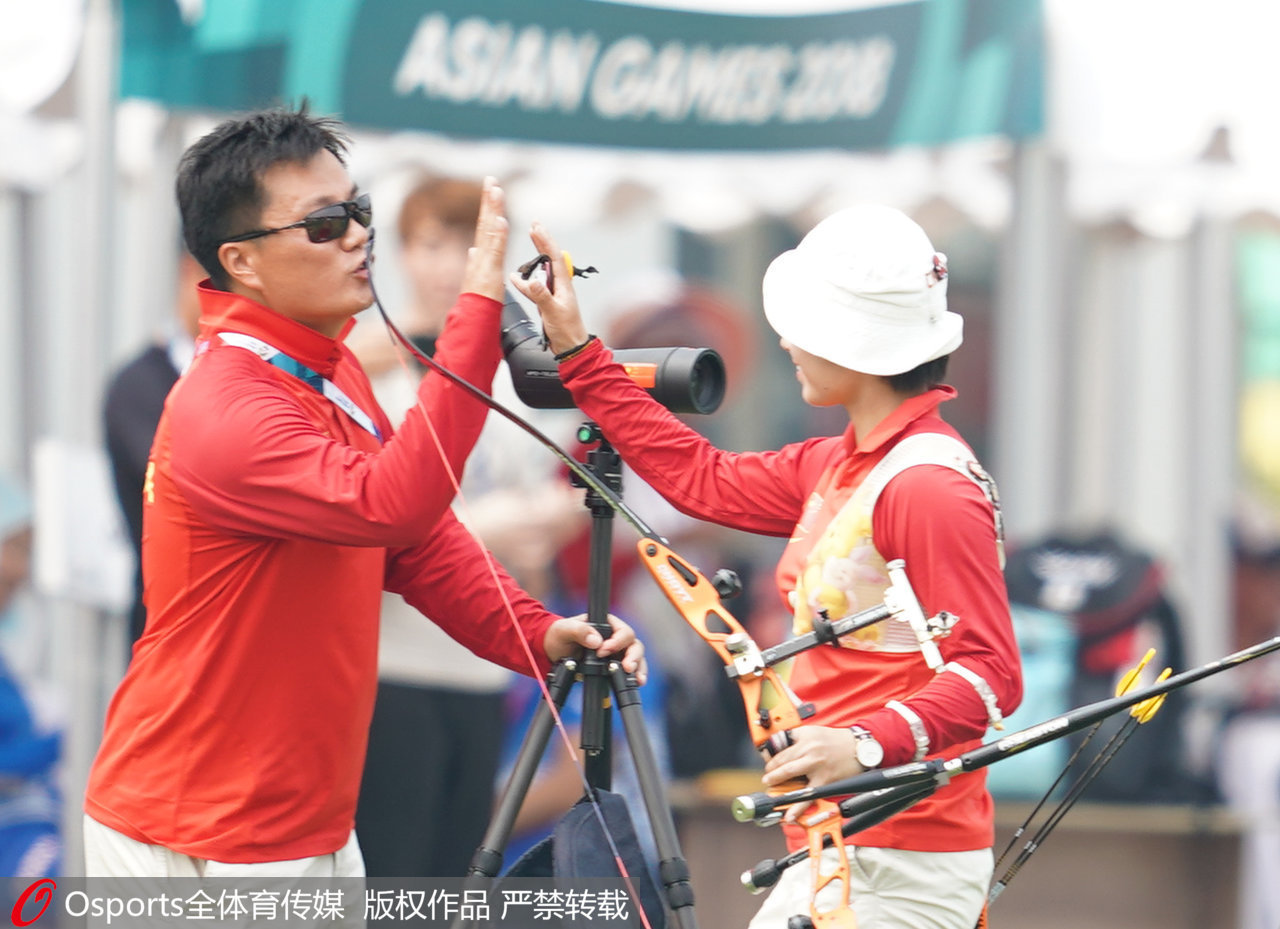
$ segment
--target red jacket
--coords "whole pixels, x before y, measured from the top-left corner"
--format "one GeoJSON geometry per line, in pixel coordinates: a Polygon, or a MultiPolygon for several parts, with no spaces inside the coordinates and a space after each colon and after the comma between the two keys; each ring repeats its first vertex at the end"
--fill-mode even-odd
{"type": "MultiPolygon", "coordinates": [[[[854,436],[852,425],[843,436],[814,438],[770,452],[734,453],[719,450],[656,403],[616,365],[607,364],[611,354],[596,343],[560,366],[560,374],[582,412],[597,422],[616,449],[638,474],[682,512],[726,526],[791,539],[777,569],[779,593],[787,603],[801,565],[833,513],[901,437],[925,431],[957,435],[936,413],[937,405],[955,392],[943,387],[906,401],[866,437],[854,436]],[[802,531],[795,531],[808,506],[812,512],[802,531]]],[[[992,509],[979,487],[949,468],[919,465],[900,474],[883,490],[872,515],[876,547],[885,560],[904,558],[913,588],[927,616],[945,610],[961,617],[952,634],[938,643],[946,661],[959,661],[988,681],[1005,716],[1021,702],[1020,666],[999,559],[992,509]]],[[[858,724],[870,730],[885,747],[885,767],[910,761],[916,746],[907,721],[884,704],[898,699],[923,720],[933,753],[952,755],[977,745],[987,727],[988,711],[972,685],[954,673],[933,674],[919,653],[890,653],[819,647],[797,655],[790,682],[801,698],[817,706],[811,724],[837,727],[858,724]]],[[[993,840],[992,801],[985,788],[985,771],[960,776],[929,799],[856,837],[857,844],[925,851],[958,851],[989,847],[993,840]]]]}
{"type": "MultiPolygon", "coordinates": [[[[376,403],[364,372],[347,347],[254,302],[202,286],[201,353],[170,395],[155,438],[144,495],[143,562],[149,620],[108,711],[103,741],[90,774],[85,809],[93,818],[133,838],[201,858],[243,863],[282,860],[333,853],[350,835],[375,692],[380,591],[394,590],[482,656],[527,674],[532,670],[477,542],[448,509],[455,490],[440,455],[457,475],[482,428],[486,407],[436,373],[423,378],[417,405],[396,434],[376,403]],[[236,333],[263,341],[331,381],[377,424],[386,445],[318,390],[246,349],[225,343],[219,333],[236,333]]],[[[490,384],[499,358],[498,303],[469,293],[453,308],[436,359],[476,385],[490,384]]],[[[540,674],[548,668],[541,640],[555,618],[498,572],[540,674]]]]}

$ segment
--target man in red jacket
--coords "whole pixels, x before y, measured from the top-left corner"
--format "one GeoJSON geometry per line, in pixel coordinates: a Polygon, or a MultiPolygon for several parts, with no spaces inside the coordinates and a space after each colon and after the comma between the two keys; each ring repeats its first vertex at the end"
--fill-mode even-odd
{"type": "MultiPolygon", "coordinates": [[[[143,568],[148,622],[112,704],[85,798],[86,871],[95,876],[361,875],[364,871],[352,825],[375,690],[379,604],[382,589],[395,591],[480,655],[523,673],[541,673],[582,646],[624,655],[623,667],[642,676],[642,647],[620,622],[606,641],[585,620],[557,618],[519,589],[450,513],[453,483],[481,429],[486,408],[439,375],[424,377],[415,407],[395,434],[343,338],[372,298],[367,257],[372,208],[348,175],[339,123],[310,115],[274,109],[224,123],[190,147],[180,163],[177,190],[186,244],[211,276],[199,287],[202,313],[196,360],[170,394],[156,435],[144,488],[143,568]]],[[[488,385],[500,358],[498,331],[507,228],[501,190],[488,180],[463,289],[439,340],[436,359],[475,385],[488,385]]]]}
{"type": "MultiPolygon", "coordinates": [[[[772,787],[800,777],[817,787],[881,766],[962,752],[978,745],[987,727],[1015,709],[1021,698],[1020,667],[1001,567],[999,521],[990,480],[937,408],[956,393],[943,383],[948,355],[961,344],[961,318],[946,308],[946,257],[935,252],[923,230],[898,210],[867,204],[840,211],[817,225],[796,248],[774,259],[763,281],[764,313],[794,363],[802,397],[808,405],[844,408],[849,421],[843,435],[816,437],[769,452],[734,453],[717,449],[648,396],[585,328],[563,258],[553,261],[552,286],[514,276],[511,282],[537,303],[562,379],[580,410],[593,420],[636,472],[684,513],[731,527],[790,539],[775,573],[779,592],[793,614],[796,633],[808,632],[819,614],[836,620],[884,602],[889,563],[901,558],[926,616],[946,611],[957,617],[946,639],[922,642],[905,621],[889,620],[796,656],[789,684],[817,712],[765,766],[764,783],[772,787]]],[[[841,855],[847,861],[852,908],[861,929],[972,929],[982,910],[992,869],[993,806],[982,771],[960,776],[911,808],[850,838],[847,848],[825,850],[823,874],[836,874],[841,855]]],[[[749,929],[781,929],[812,908],[809,867],[791,867],[786,870],[749,929]]],[[[819,895],[813,911],[825,915],[843,888],[833,881],[819,895]]],[[[532,240],[540,253],[561,256],[545,229],[535,226],[532,240]]],[[[792,850],[805,844],[793,826],[788,837],[792,850]]]]}

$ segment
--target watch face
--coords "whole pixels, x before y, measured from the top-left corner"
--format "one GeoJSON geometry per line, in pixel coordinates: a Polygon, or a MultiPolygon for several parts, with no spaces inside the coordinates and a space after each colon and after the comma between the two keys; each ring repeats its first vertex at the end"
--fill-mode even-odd
{"type": "Polygon", "coordinates": [[[883,749],[879,742],[872,737],[858,738],[855,752],[855,756],[859,764],[868,769],[877,767],[882,763],[884,755],[883,749]]]}

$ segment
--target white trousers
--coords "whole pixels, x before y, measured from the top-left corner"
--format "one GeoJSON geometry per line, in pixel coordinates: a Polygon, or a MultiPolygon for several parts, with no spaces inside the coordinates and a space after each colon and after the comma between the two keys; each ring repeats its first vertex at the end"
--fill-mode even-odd
{"type": "MultiPolygon", "coordinates": [[[[850,877],[850,901],[859,929],[974,929],[985,902],[993,870],[993,857],[990,849],[959,852],[924,852],[846,845],[850,877]]],[[[807,858],[784,871],[775,887],[750,923],[748,929],[786,929],[788,918],[797,914],[810,915],[811,865],[807,858]]],[[[842,888],[834,881],[817,896],[818,913],[826,913],[838,906],[842,888]]],[[[839,849],[828,848],[823,851],[822,873],[829,874],[837,867],[839,849]]]]}
{"type": "Polygon", "coordinates": [[[299,877],[306,878],[365,877],[365,871],[362,857],[354,830],[344,846],[333,854],[289,860],[242,864],[195,858],[161,846],[139,842],[104,825],[86,815],[84,821],[85,873],[87,877],[193,877],[216,878],[299,877]]]}

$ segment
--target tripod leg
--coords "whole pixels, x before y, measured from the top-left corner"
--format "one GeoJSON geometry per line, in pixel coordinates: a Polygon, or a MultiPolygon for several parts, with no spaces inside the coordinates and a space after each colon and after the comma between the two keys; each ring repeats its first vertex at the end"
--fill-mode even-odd
{"type": "MultiPolygon", "coordinates": [[[[554,724],[554,716],[544,700],[539,707],[521,745],[512,771],[481,843],[473,856],[468,872],[469,876],[494,877],[501,871],[504,851],[514,824],[542,758],[554,724]]],[[[562,660],[553,670],[547,687],[558,710],[563,707],[574,679],[577,663],[562,660]]]]}
{"type": "MultiPolygon", "coordinates": [[[[609,790],[612,776],[612,744],[610,700],[610,682],[604,673],[588,673],[583,678],[583,718],[580,743],[585,757],[585,776],[592,787],[609,790]]],[[[589,587],[587,593],[587,619],[605,639],[612,633],[609,621],[611,590],[612,534],[613,509],[589,495],[588,504],[592,513],[592,527],[589,543],[589,587]]],[[[602,475],[620,474],[620,458],[604,442],[590,454],[593,469],[602,475]]],[[[584,656],[585,664],[592,670],[603,672],[603,664],[593,660],[595,656],[584,656]]]]}
{"type": "Polygon", "coordinates": [[[694,897],[687,861],[683,857],[651,743],[648,736],[636,682],[615,661],[610,667],[611,681],[646,810],[660,858],[659,873],[668,906],[679,929],[697,929],[693,907],[694,897]]]}

